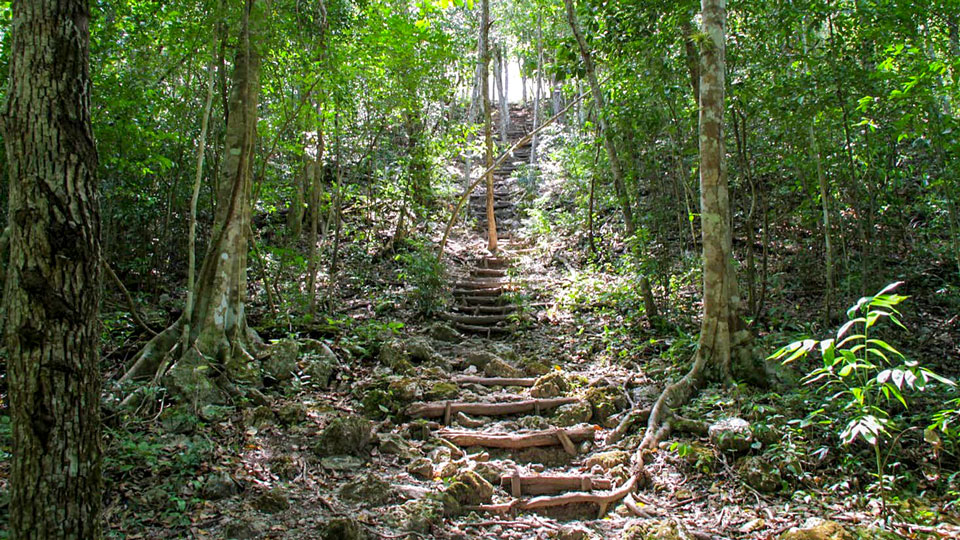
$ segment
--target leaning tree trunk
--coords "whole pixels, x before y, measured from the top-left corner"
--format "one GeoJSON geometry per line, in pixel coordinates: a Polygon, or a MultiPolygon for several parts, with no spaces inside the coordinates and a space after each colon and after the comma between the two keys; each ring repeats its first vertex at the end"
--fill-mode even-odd
{"type": "Polygon", "coordinates": [[[482,0],[480,35],[480,47],[481,61],[480,80],[484,120],[485,152],[485,165],[488,170],[486,177],[486,211],[488,234],[488,250],[493,253],[498,250],[498,242],[496,220],[494,205],[494,181],[493,172],[489,170],[493,162],[493,152],[489,72],[490,61],[489,32],[490,21],[489,8],[489,0],[482,0]]]}
{"type": "Polygon", "coordinates": [[[3,300],[12,425],[11,496],[9,508],[11,537],[19,539],[98,539],[101,486],[99,336],[98,308],[100,299],[101,263],[99,199],[96,175],[98,159],[91,127],[89,61],[89,9],[87,0],[34,0],[14,2],[9,87],[1,119],[10,179],[9,204],[9,262],[3,300]]]}
{"type": "Polygon", "coordinates": [[[198,277],[192,318],[193,326],[188,338],[189,348],[182,351],[175,340],[183,323],[179,320],[147,343],[121,381],[146,378],[162,374],[166,365],[189,358],[189,366],[215,362],[217,369],[205,371],[225,373],[233,380],[256,381],[259,377],[251,352],[260,342],[255,333],[247,327],[245,313],[247,253],[251,226],[251,182],[256,131],[260,57],[255,47],[261,15],[254,10],[254,0],[247,0],[244,10],[239,48],[234,65],[225,140],[225,153],[212,238],[198,277]]]}
{"type": "MultiPolygon", "coordinates": [[[[700,144],[701,232],[703,246],[704,295],[699,348],[690,371],[679,381],[667,387],[651,409],[646,433],[639,447],[640,453],[651,449],[670,432],[670,409],[684,403],[702,383],[707,375],[725,381],[731,378],[731,339],[736,319],[736,277],[733,271],[729,197],[724,158],[723,123],[724,91],[724,38],[725,0],[701,0],[704,41],[700,55],[700,105],[699,110],[700,144]]],[[[642,463],[642,457],[638,457],[637,464],[642,463]]]]}

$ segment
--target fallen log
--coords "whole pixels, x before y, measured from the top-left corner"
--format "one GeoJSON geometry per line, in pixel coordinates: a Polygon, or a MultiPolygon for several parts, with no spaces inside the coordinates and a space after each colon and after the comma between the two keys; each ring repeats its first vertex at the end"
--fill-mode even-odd
{"type": "Polygon", "coordinates": [[[484,334],[488,335],[495,334],[505,334],[513,332],[510,328],[494,326],[488,327],[464,324],[462,323],[454,323],[454,328],[462,332],[466,332],[478,334],[484,334]]]}
{"type": "Polygon", "coordinates": [[[480,446],[490,448],[519,449],[534,447],[563,445],[561,432],[572,442],[578,442],[594,439],[596,431],[593,427],[583,427],[579,428],[567,428],[516,434],[488,433],[447,429],[438,431],[437,436],[462,447],[480,446]]]}
{"type": "Polygon", "coordinates": [[[446,320],[457,323],[468,325],[475,325],[480,326],[489,324],[490,325],[496,324],[501,322],[505,322],[509,320],[509,316],[504,314],[472,315],[448,313],[442,313],[441,316],[446,320]]]}
{"type": "Polygon", "coordinates": [[[533,387],[538,379],[534,378],[512,378],[492,377],[460,376],[453,379],[458,383],[478,384],[485,386],[512,386],[533,387]]]}
{"type": "Polygon", "coordinates": [[[603,517],[611,504],[619,501],[632,492],[637,480],[637,476],[631,476],[629,480],[615,490],[604,493],[596,493],[574,492],[553,496],[542,496],[525,500],[521,499],[516,499],[508,503],[479,505],[465,507],[466,510],[474,510],[501,513],[506,513],[514,511],[528,511],[570,504],[587,503],[597,504],[599,508],[598,519],[603,517]]]}
{"type": "Polygon", "coordinates": [[[452,414],[461,412],[474,415],[493,416],[509,415],[530,412],[536,412],[555,408],[565,404],[578,402],[579,398],[567,397],[566,398],[532,399],[511,402],[499,403],[453,402],[423,402],[410,404],[407,409],[407,415],[414,417],[435,418],[443,416],[449,405],[449,409],[452,414]]]}
{"type": "MultiPolygon", "coordinates": [[[[531,495],[538,495],[553,494],[571,491],[589,492],[595,490],[609,490],[612,484],[610,479],[600,478],[590,475],[503,475],[501,479],[501,486],[505,488],[512,488],[515,481],[519,484],[519,491],[524,494],[531,495]]],[[[514,497],[521,496],[515,492],[514,497]]]]}

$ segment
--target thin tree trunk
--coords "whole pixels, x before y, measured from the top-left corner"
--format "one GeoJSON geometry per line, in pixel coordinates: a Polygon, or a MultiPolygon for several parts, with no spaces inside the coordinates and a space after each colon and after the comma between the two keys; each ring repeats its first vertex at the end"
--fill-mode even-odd
{"type": "Polygon", "coordinates": [[[11,539],[100,539],[101,479],[99,312],[101,281],[100,216],[97,174],[98,160],[91,124],[89,61],[89,8],[87,0],[36,0],[14,2],[8,90],[2,113],[2,125],[9,179],[9,259],[3,301],[12,437],[9,518],[11,539]]]}
{"type": "Polygon", "coordinates": [[[619,157],[616,151],[613,138],[604,115],[605,106],[603,94],[597,78],[591,53],[580,31],[576,17],[573,0],[564,0],[566,8],[568,22],[579,46],[581,57],[584,63],[594,102],[597,109],[597,115],[613,177],[616,194],[624,217],[627,237],[632,237],[635,233],[635,222],[625,186],[623,173],[619,157]]]}
{"type": "MultiPolygon", "coordinates": [[[[214,93],[215,71],[215,58],[212,54],[207,69],[207,87],[197,151],[195,175],[190,207],[188,227],[188,255],[186,304],[183,314],[183,324],[182,351],[188,347],[192,324],[192,314],[194,303],[196,263],[196,227],[197,207],[202,179],[207,137],[214,93]]],[[[214,32],[211,48],[216,44],[217,36],[214,32]]]]}
{"type": "Polygon", "coordinates": [[[505,67],[501,48],[497,45],[496,49],[495,68],[495,75],[497,91],[499,97],[498,101],[499,107],[499,117],[500,141],[502,145],[506,146],[508,142],[509,119],[505,83],[505,67]]]}
{"type": "MultiPolygon", "coordinates": [[[[536,88],[534,98],[533,121],[532,128],[535,133],[539,125],[539,121],[542,98],[542,85],[543,55],[542,32],[542,14],[538,12],[537,27],[537,63],[536,88]]],[[[538,158],[538,146],[539,140],[538,135],[535,134],[531,142],[530,165],[536,167],[538,158]]]]}
{"type": "Polygon", "coordinates": [[[480,33],[481,73],[481,86],[484,120],[485,152],[485,164],[488,171],[486,178],[486,208],[488,243],[488,250],[494,254],[498,248],[497,228],[494,207],[494,177],[491,168],[493,161],[493,152],[490,93],[489,77],[490,54],[488,38],[490,25],[489,0],[482,0],[482,7],[480,33]]]}
{"type": "Polygon", "coordinates": [[[314,315],[316,307],[316,280],[319,267],[317,244],[319,240],[318,231],[321,211],[320,206],[320,194],[322,189],[324,144],[323,133],[323,110],[318,106],[318,114],[320,118],[318,122],[315,149],[315,160],[311,167],[310,212],[310,236],[308,250],[307,294],[309,299],[309,314],[314,315]]]}

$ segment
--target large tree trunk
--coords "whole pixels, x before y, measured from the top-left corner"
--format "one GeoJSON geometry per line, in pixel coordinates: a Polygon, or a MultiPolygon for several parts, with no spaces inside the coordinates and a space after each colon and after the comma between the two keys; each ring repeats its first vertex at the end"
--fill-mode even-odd
{"type": "Polygon", "coordinates": [[[9,263],[3,301],[13,435],[11,472],[10,533],[16,539],[98,539],[101,489],[99,334],[98,308],[100,299],[101,259],[97,157],[90,120],[89,37],[89,8],[86,0],[36,0],[14,2],[9,86],[2,121],[10,181],[9,204],[9,263]]]}
{"type": "Polygon", "coordinates": [[[219,186],[218,203],[210,245],[198,276],[195,303],[191,318],[194,325],[187,339],[190,347],[181,351],[170,338],[177,335],[182,325],[182,319],[154,338],[146,345],[122,380],[151,377],[162,371],[165,363],[189,357],[191,366],[201,362],[217,363],[217,369],[206,371],[214,373],[226,373],[230,379],[254,382],[259,379],[259,371],[253,363],[251,349],[258,345],[256,334],[246,326],[245,309],[247,256],[251,227],[251,200],[252,168],[255,144],[259,87],[260,55],[256,48],[257,34],[262,17],[254,8],[254,0],[246,0],[243,17],[238,51],[234,65],[225,140],[225,154],[219,186]]]}
{"type": "Polygon", "coordinates": [[[724,158],[723,123],[724,95],[724,43],[725,0],[701,0],[702,12],[702,31],[705,36],[700,55],[700,105],[699,109],[700,141],[701,233],[703,245],[704,296],[699,347],[692,367],[682,379],[666,388],[651,409],[647,430],[639,448],[640,452],[651,449],[670,432],[670,410],[685,402],[703,382],[707,375],[723,381],[731,380],[731,339],[735,326],[738,297],[735,273],[733,267],[729,196],[724,158]]]}

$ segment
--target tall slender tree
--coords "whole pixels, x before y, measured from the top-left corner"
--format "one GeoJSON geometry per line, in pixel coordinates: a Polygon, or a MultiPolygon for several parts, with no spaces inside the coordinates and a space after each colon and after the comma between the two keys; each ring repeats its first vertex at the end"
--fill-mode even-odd
{"type": "MultiPolygon", "coordinates": [[[[493,152],[491,110],[489,75],[491,56],[489,41],[490,15],[490,0],[482,0],[481,7],[480,42],[479,46],[481,58],[480,81],[483,109],[484,121],[485,153],[485,166],[489,170],[493,163],[493,152]]],[[[486,191],[486,208],[488,243],[488,251],[497,252],[498,244],[496,220],[494,205],[494,181],[493,172],[489,171],[485,179],[486,191]]]]}
{"type": "Polygon", "coordinates": [[[89,60],[89,8],[87,0],[33,0],[14,2],[9,91],[1,118],[10,178],[9,207],[9,264],[3,300],[13,435],[10,516],[11,537],[19,539],[96,539],[101,536],[99,522],[101,485],[99,339],[98,315],[101,275],[100,216],[97,177],[98,159],[91,126],[89,60]]]}
{"type": "Polygon", "coordinates": [[[703,305],[699,347],[692,367],[683,378],[665,389],[651,410],[646,433],[640,447],[641,451],[651,448],[670,432],[670,408],[684,403],[709,375],[726,383],[731,377],[731,338],[736,327],[738,295],[733,263],[729,196],[724,155],[723,124],[725,52],[725,0],[701,0],[703,41],[701,45],[699,73],[699,127],[701,230],[703,249],[703,305]]]}

